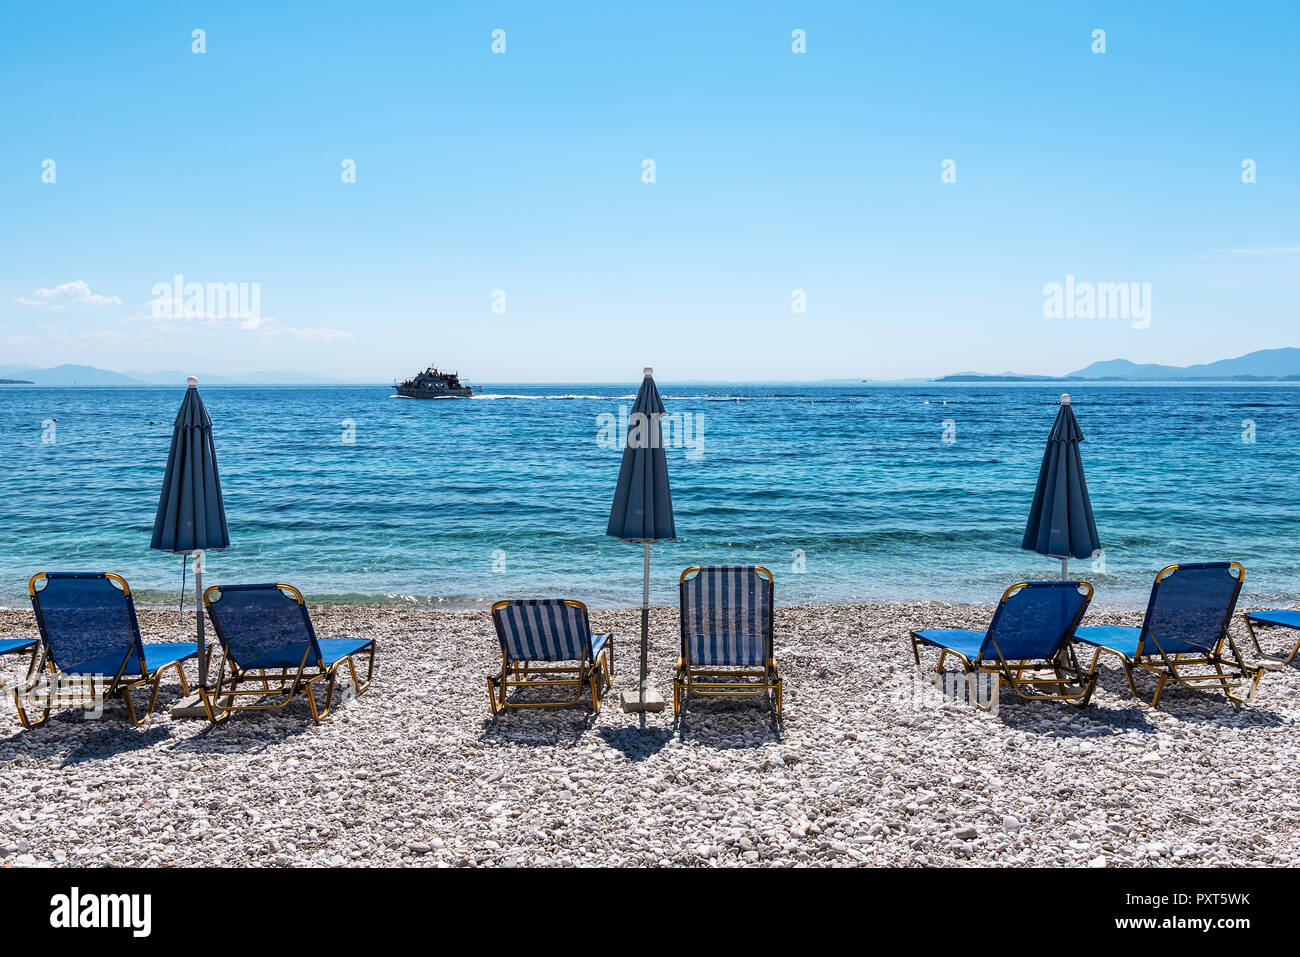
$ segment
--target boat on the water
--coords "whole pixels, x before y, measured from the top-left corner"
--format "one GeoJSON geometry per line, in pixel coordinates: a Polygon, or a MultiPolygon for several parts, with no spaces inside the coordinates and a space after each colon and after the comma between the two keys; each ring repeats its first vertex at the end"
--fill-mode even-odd
{"type": "Polygon", "coordinates": [[[425,399],[464,398],[474,395],[472,387],[460,381],[457,372],[444,372],[430,365],[426,370],[407,380],[396,382],[394,386],[397,395],[408,398],[425,399]]]}

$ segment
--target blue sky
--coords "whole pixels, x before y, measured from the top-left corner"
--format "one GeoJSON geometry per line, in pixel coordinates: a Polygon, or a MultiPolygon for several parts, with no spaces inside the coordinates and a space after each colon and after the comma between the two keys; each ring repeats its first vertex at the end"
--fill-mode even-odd
{"type": "Polygon", "coordinates": [[[665,381],[903,377],[969,370],[1061,373],[1113,356],[1181,365],[1300,342],[1300,5],[895,3],[795,4],[421,4],[139,4],[120,11],[103,4],[11,4],[0,40],[0,210],[0,364],[81,362],[117,369],[232,373],[285,368],[380,381],[435,361],[481,381],[635,381],[646,363],[665,381]],[[1082,282],[1150,283],[1150,328],[1123,319],[1045,319],[1043,286],[1070,275],[1082,282]],[[154,286],[180,273],[186,282],[259,284],[257,316],[156,315],[154,286]],[[1241,182],[1243,159],[1256,161],[1257,183],[1241,182]],[[807,53],[792,53],[792,30],[806,31],[807,53]],[[956,183],[940,182],[944,159],[956,161],[956,183]],[[206,53],[192,53],[192,30],[205,30],[206,53]],[[1093,30],[1105,29],[1106,53],[1091,52],[1093,30]],[[642,183],[642,160],[655,160],[655,183],[642,183]],[[793,290],[805,290],[807,312],[792,312],[793,290]],[[490,51],[495,29],[505,30],[506,53],[490,51]],[[356,161],[356,183],[341,182],[346,159],[356,161]],[[44,160],[55,160],[55,183],[42,182],[44,160]],[[493,313],[493,290],[505,291],[505,313],[493,313]]]}

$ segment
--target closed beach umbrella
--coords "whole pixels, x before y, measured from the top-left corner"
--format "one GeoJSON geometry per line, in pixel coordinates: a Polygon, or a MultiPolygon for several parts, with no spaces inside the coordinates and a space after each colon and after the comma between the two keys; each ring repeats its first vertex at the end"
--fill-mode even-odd
{"type": "Polygon", "coordinates": [[[633,698],[623,695],[623,710],[662,710],[663,699],[653,695],[647,707],[649,575],[651,543],[676,539],[665,451],[662,444],[661,424],[664,408],[652,375],[652,369],[647,367],[630,415],[621,466],[606,534],[631,543],[642,543],[644,548],[642,616],[641,621],[641,661],[638,694],[633,698]]]}
{"type": "Polygon", "coordinates": [[[1072,411],[1069,394],[1064,394],[1044,452],[1033,500],[1021,548],[1061,559],[1062,579],[1067,577],[1069,557],[1090,558],[1100,545],[1081,460],[1080,445],[1084,437],[1072,411]]]}
{"type": "Polygon", "coordinates": [[[197,378],[189,377],[187,390],[176,419],[154,527],[151,549],[194,555],[197,631],[200,683],[206,684],[206,654],[202,600],[202,576],[203,556],[206,551],[225,549],[230,544],[212,434],[212,423],[197,390],[197,378]]]}

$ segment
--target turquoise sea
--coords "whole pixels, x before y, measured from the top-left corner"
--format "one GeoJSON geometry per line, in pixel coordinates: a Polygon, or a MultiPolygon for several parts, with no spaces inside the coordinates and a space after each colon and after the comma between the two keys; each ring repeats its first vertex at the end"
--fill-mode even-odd
{"type": "MultiPolygon", "coordinates": [[[[380,599],[446,607],[474,607],[503,596],[567,595],[597,606],[636,605],[640,599],[641,549],[603,535],[621,454],[610,438],[636,387],[490,384],[472,400],[421,402],[395,398],[388,386],[208,387],[201,390],[212,418],[233,545],[208,559],[207,583],[287,580],[317,599],[380,599]]],[[[1059,563],[1018,549],[1042,451],[1063,385],[712,385],[660,383],[668,413],[682,413],[681,441],[668,455],[679,540],[652,548],[652,601],[674,604],[678,572],[691,563],[760,563],[774,571],[779,604],[886,599],[994,600],[1013,580],[1059,576],[1059,563]]],[[[1293,601],[1300,597],[1300,418],[1295,411],[1300,389],[1287,385],[1070,385],[1105,560],[1073,562],[1072,568],[1097,586],[1099,603],[1139,606],[1160,566],[1176,561],[1235,559],[1247,566],[1246,600],[1293,601]]],[[[181,387],[52,388],[0,386],[0,604],[25,605],[26,581],[37,570],[115,570],[125,575],[145,602],[176,601],[182,558],[148,551],[150,533],[181,387]]]]}

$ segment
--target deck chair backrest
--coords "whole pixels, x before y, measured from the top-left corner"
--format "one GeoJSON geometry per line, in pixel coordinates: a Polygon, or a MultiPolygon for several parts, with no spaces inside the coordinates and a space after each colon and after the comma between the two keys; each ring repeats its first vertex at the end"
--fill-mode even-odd
{"type": "Polygon", "coordinates": [[[586,660],[589,656],[591,630],[586,607],[580,602],[561,599],[506,600],[493,606],[492,614],[498,637],[505,655],[512,661],[553,662],[586,660]]]}
{"type": "Polygon", "coordinates": [[[307,665],[315,666],[321,661],[321,653],[305,602],[297,589],[285,584],[252,584],[246,585],[216,586],[207,590],[204,600],[220,641],[229,659],[240,667],[281,649],[294,645],[310,646],[311,653],[306,656],[307,665]]]}
{"type": "Polygon", "coordinates": [[[764,666],[772,656],[773,610],[773,581],[770,571],[760,566],[725,566],[693,567],[683,573],[680,583],[682,654],[692,666],[764,666]]]}
{"type": "Polygon", "coordinates": [[[1166,654],[1186,653],[1209,653],[1216,650],[1228,627],[1244,578],[1244,568],[1236,562],[1220,562],[1172,565],[1162,570],[1158,575],[1152,590],[1144,623],[1139,655],[1159,655],[1162,649],[1166,654]]]}
{"type": "Polygon", "coordinates": [[[1004,593],[987,631],[981,651],[982,660],[997,660],[999,651],[1004,660],[1051,660],[1072,636],[1094,592],[1090,584],[1079,581],[1022,582],[1012,586],[1004,593]]]}
{"type": "Polygon", "coordinates": [[[136,615],[128,584],[120,576],[104,573],[51,572],[35,575],[29,583],[29,592],[40,632],[51,659],[60,670],[68,671],[85,662],[102,660],[101,671],[115,677],[124,662],[128,671],[135,671],[142,666],[143,650],[136,615]]]}

